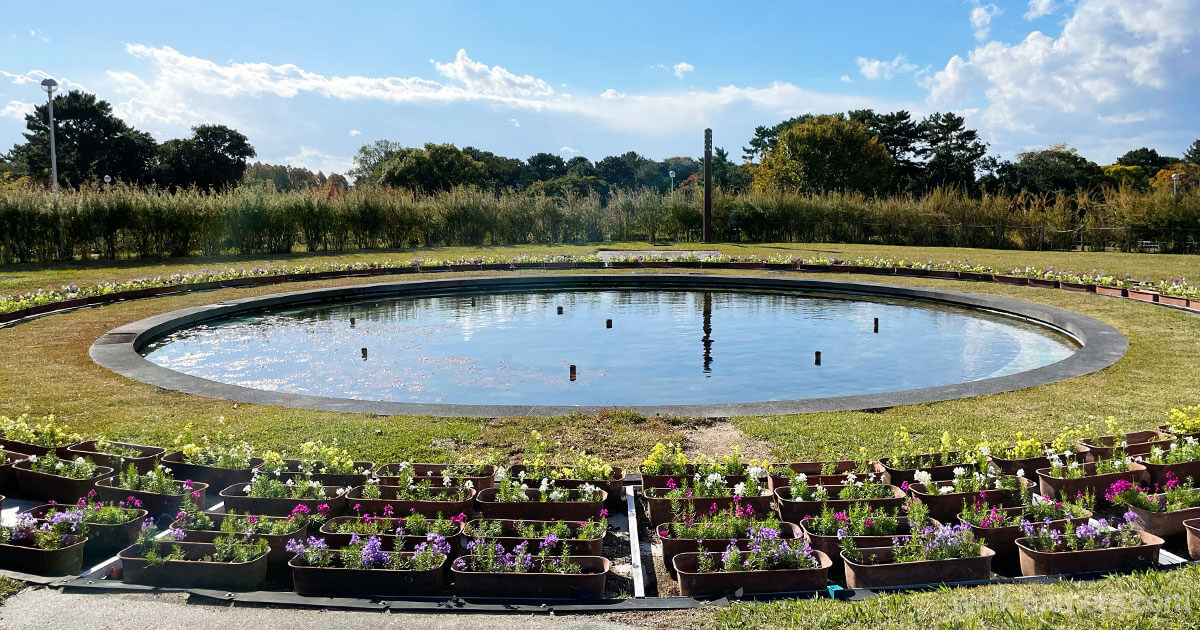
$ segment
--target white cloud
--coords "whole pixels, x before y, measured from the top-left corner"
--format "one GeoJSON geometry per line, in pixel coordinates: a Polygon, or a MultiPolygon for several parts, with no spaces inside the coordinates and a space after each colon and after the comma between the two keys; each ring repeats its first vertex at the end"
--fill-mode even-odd
{"type": "Polygon", "coordinates": [[[851,78],[848,75],[842,74],[839,80],[843,83],[850,83],[852,82],[851,78]]]}
{"type": "Polygon", "coordinates": [[[348,135],[352,137],[361,135],[361,131],[357,129],[350,129],[348,133],[348,135]]]}
{"type": "MultiPolygon", "coordinates": [[[[176,132],[203,122],[220,122],[253,133],[253,116],[262,109],[264,96],[285,99],[302,97],[377,102],[398,105],[417,103],[479,103],[528,112],[548,112],[585,117],[612,129],[662,136],[714,123],[720,113],[735,109],[743,115],[748,107],[764,119],[790,116],[809,111],[834,111],[866,107],[919,107],[911,103],[888,103],[853,95],[807,91],[784,81],[760,87],[724,86],[711,89],[635,95],[611,88],[598,95],[558,93],[545,80],[477,62],[461,50],[450,63],[432,62],[440,80],[417,77],[330,76],[308,71],[296,65],[255,62],[222,63],[181,53],[169,47],[126,44],[128,53],[148,66],[137,71],[113,70],[106,73],[122,98],[113,100],[115,112],[136,126],[176,132]]],[[[908,71],[915,67],[900,56],[887,72],[908,71]]]]}
{"type": "Polygon", "coordinates": [[[1028,9],[1024,16],[1025,19],[1031,21],[1050,14],[1054,12],[1057,8],[1056,4],[1054,0],[1028,0],[1028,9]]]}
{"type": "Polygon", "coordinates": [[[1052,131],[1055,138],[1067,138],[1091,159],[1105,161],[1129,148],[1117,150],[1120,143],[1148,144],[1155,132],[1143,132],[1144,138],[1115,136],[1110,126],[1159,119],[1155,126],[1166,131],[1172,125],[1187,134],[1195,134],[1195,124],[1182,104],[1193,101],[1200,69],[1187,51],[1200,47],[1200,4],[1192,0],[1079,0],[1056,38],[1035,30],[1017,43],[993,41],[977,46],[965,56],[953,55],[945,67],[925,79],[930,104],[941,107],[980,107],[976,119],[969,121],[983,129],[992,143],[1002,149],[1030,143],[1048,144],[1041,135],[1052,131]],[[1178,110],[1173,121],[1169,119],[1171,109],[1178,110]]]}
{"type": "Polygon", "coordinates": [[[560,153],[566,153],[574,155],[580,152],[576,149],[569,146],[562,146],[560,149],[560,153]]]}
{"type": "Polygon", "coordinates": [[[682,79],[686,73],[696,70],[692,64],[685,62],[679,62],[673,66],[673,72],[676,77],[682,79]]]}
{"type": "Polygon", "coordinates": [[[334,156],[323,152],[316,148],[304,145],[300,145],[298,153],[294,155],[284,157],[279,161],[290,166],[304,167],[314,172],[320,171],[327,175],[331,173],[345,173],[353,167],[353,158],[345,156],[334,156]]]}
{"type": "Polygon", "coordinates": [[[990,25],[993,18],[1003,12],[996,4],[979,5],[977,2],[970,14],[970,23],[975,29],[974,36],[979,41],[986,40],[990,32],[990,25]]]}
{"type": "Polygon", "coordinates": [[[510,118],[509,121],[514,127],[520,127],[520,123],[518,119],[514,118],[510,118]]]}
{"type": "Polygon", "coordinates": [[[37,29],[31,29],[29,32],[29,36],[32,38],[37,39],[45,43],[48,43],[52,40],[41,31],[37,29]]]}
{"type": "Polygon", "coordinates": [[[11,99],[4,107],[0,108],[0,118],[11,118],[17,120],[22,121],[27,114],[31,113],[34,109],[34,104],[11,99]]]}
{"type": "MultiPolygon", "coordinates": [[[[889,61],[859,57],[856,60],[860,73],[869,80],[883,79],[888,80],[899,74],[914,72],[918,66],[908,61],[905,55],[899,53],[893,60],[889,61]]],[[[848,82],[849,76],[842,79],[848,82]]]]}

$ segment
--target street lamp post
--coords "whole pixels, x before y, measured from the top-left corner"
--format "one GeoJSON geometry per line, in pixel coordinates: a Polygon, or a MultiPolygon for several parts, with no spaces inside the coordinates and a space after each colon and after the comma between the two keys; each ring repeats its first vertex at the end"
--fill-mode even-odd
{"type": "Polygon", "coordinates": [[[671,185],[670,187],[672,191],[674,188],[674,184],[675,172],[674,170],[670,170],[669,173],[670,181],[671,185]]]}
{"type": "Polygon", "coordinates": [[[1180,178],[1180,173],[1172,173],[1171,177],[1173,184],[1173,195],[1176,196],[1179,194],[1177,189],[1178,185],[1178,181],[1180,178]]]}
{"type": "Polygon", "coordinates": [[[56,159],[55,136],[55,128],[53,108],[53,92],[57,89],[58,85],[54,79],[47,78],[41,82],[41,86],[48,96],[48,109],[50,140],[51,175],[52,191],[58,193],[58,179],[56,159]]]}

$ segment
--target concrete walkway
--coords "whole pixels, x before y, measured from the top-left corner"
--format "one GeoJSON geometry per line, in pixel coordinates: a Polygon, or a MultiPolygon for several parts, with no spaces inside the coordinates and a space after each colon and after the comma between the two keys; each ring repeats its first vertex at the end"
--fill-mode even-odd
{"type": "Polygon", "coordinates": [[[519,627],[523,630],[578,629],[616,630],[632,627],[611,622],[600,616],[556,616],[443,614],[405,614],[373,612],[282,609],[190,603],[184,594],[93,594],[63,593],[53,589],[30,588],[8,599],[0,608],[0,628],[6,630],[49,629],[126,630],[130,629],[183,628],[190,630],[230,630],[236,628],[307,630],[330,630],[346,628],[402,628],[406,630],[519,627]]]}

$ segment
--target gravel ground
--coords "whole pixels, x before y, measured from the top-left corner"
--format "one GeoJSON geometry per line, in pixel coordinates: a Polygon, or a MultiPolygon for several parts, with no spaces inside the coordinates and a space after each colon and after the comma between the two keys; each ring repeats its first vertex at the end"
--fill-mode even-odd
{"type": "Polygon", "coordinates": [[[292,630],[371,627],[416,630],[431,628],[478,628],[519,627],[523,630],[551,628],[616,630],[632,626],[615,623],[598,616],[556,616],[445,614],[406,614],[375,612],[283,609],[189,603],[186,594],[92,594],[64,593],[42,587],[23,591],[0,606],[0,628],[7,630],[46,629],[64,630],[76,628],[92,630],[139,628],[186,628],[190,630],[228,630],[232,628],[285,628],[292,630]]]}

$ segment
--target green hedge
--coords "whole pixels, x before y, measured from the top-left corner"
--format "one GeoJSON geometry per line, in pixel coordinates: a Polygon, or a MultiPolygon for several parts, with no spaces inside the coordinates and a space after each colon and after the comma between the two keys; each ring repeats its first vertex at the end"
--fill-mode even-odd
{"type": "MultiPolygon", "coordinates": [[[[0,262],[35,262],[93,257],[109,258],[268,253],[409,247],[415,245],[477,246],[481,245],[642,240],[698,240],[701,227],[701,202],[695,186],[665,195],[650,191],[615,190],[605,204],[597,197],[547,197],[460,189],[428,197],[393,189],[357,188],[339,196],[323,192],[270,193],[241,189],[219,195],[115,187],[73,190],[56,196],[44,191],[11,187],[0,189],[0,262]]],[[[783,193],[715,194],[713,208],[714,236],[721,241],[886,243],[900,245],[1040,249],[1116,247],[1128,251],[1152,245],[1159,251],[1200,252],[1200,194],[1174,196],[1168,191],[1141,193],[1121,191],[1046,198],[1021,195],[972,198],[956,191],[938,190],[922,198],[902,197],[870,198],[849,194],[796,195],[783,193]]]]}

